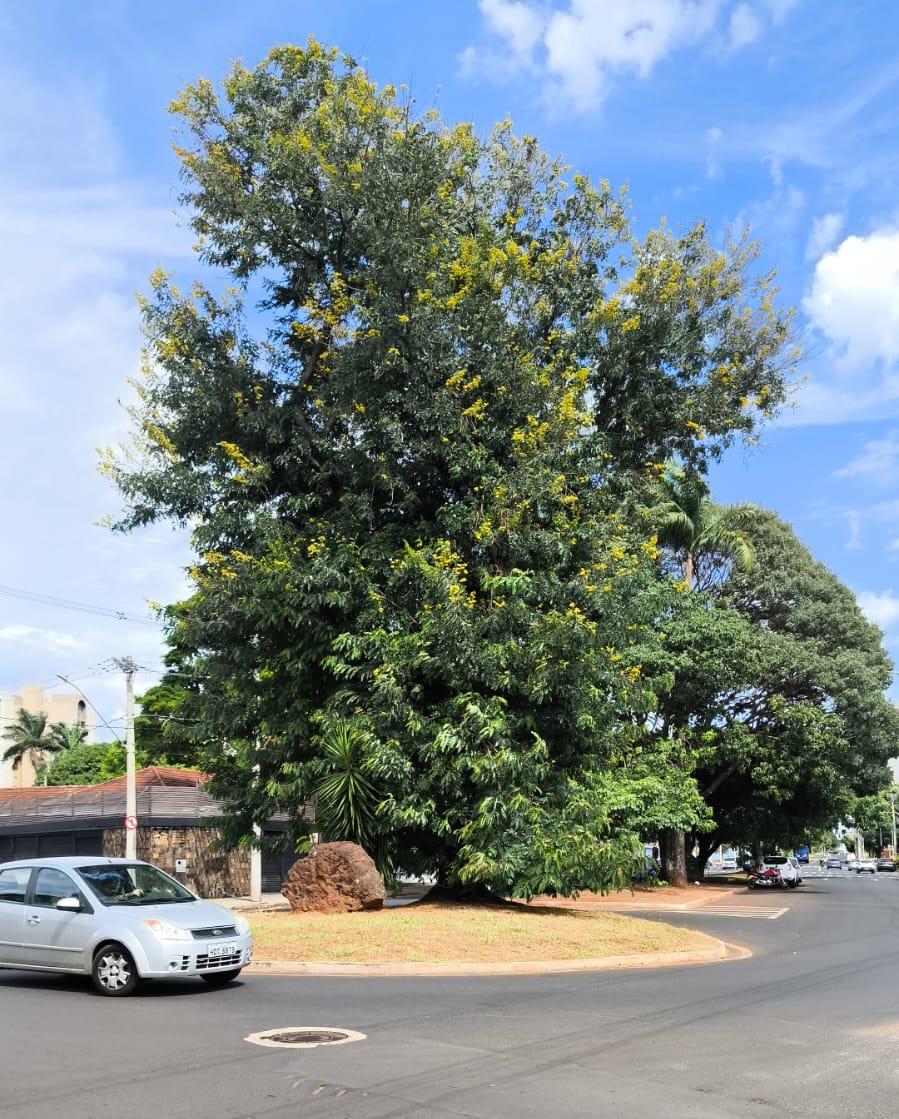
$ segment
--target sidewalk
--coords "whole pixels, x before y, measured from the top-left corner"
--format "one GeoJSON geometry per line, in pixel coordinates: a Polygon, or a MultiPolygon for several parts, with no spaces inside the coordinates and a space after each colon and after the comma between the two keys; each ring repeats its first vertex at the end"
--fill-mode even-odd
{"type": "MultiPolygon", "coordinates": [[[[263,893],[260,902],[254,902],[248,897],[231,897],[207,899],[237,912],[265,912],[288,911],[291,906],[281,893],[263,893]]],[[[387,908],[411,904],[419,900],[431,887],[427,884],[406,884],[398,896],[387,895],[384,904],[387,908]]]]}
{"type": "Polygon", "coordinates": [[[542,896],[533,898],[528,904],[536,907],[559,908],[573,910],[656,911],[662,912],[683,911],[699,908],[717,899],[727,896],[740,888],[731,881],[724,881],[711,883],[707,881],[704,885],[681,887],[636,888],[633,892],[627,890],[607,895],[602,895],[584,891],[575,898],[551,897],[542,896]]]}

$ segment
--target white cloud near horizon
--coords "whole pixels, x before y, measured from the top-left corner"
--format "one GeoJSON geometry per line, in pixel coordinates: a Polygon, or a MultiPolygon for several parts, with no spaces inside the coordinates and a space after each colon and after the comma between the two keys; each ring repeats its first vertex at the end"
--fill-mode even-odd
{"type": "Polygon", "coordinates": [[[880,593],[863,591],[856,593],[856,598],[862,611],[869,620],[886,632],[899,622],[899,596],[894,595],[891,589],[880,593]]]}
{"type": "Polygon", "coordinates": [[[83,648],[85,644],[71,634],[49,629],[45,629],[23,624],[14,624],[0,627],[0,640],[45,648],[55,651],[67,652],[83,648]]]}
{"type": "MultiPolygon", "coordinates": [[[[184,265],[190,254],[191,234],[177,225],[168,186],[150,186],[127,176],[100,94],[92,88],[54,85],[54,77],[33,81],[0,72],[0,154],[16,156],[0,161],[0,230],[5,264],[0,279],[0,327],[5,341],[0,359],[0,410],[5,422],[0,446],[0,518],[18,544],[4,548],[3,583],[26,590],[143,615],[148,598],[171,602],[167,595],[182,584],[186,556],[182,534],[142,532],[124,540],[97,526],[99,518],[118,509],[118,497],[97,473],[97,445],[123,438],[128,422],[118,398],[128,398],[127,378],[138,371],[142,333],[134,297],[155,265],[184,265]]],[[[150,625],[130,628],[117,621],[6,599],[0,615],[0,691],[17,691],[23,683],[83,669],[110,656],[130,653],[155,666],[161,662],[161,633],[150,625]]]]}
{"type": "Polygon", "coordinates": [[[768,25],[778,23],[793,4],[768,2],[754,6],[722,0],[565,0],[559,5],[540,3],[535,0],[479,0],[484,32],[481,43],[469,45],[459,58],[463,77],[507,81],[524,74],[541,78],[545,102],[562,103],[584,113],[599,108],[618,79],[630,77],[646,78],[663,59],[677,51],[703,43],[716,43],[722,56],[756,42],[768,25]]]}

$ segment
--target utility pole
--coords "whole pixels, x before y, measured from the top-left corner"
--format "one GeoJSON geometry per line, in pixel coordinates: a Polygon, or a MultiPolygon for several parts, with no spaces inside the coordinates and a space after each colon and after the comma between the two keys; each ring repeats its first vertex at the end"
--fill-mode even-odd
{"type": "Polygon", "coordinates": [[[896,855],[897,839],[896,810],[896,794],[891,792],[888,796],[891,807],[892,818],[891,853],[894,859],[896,855]]]}
{"type": "Polygon", "coordinates": [[[133,679],[138,667],[131,657],[115,658],[115,663],[125,675],[126,694],[125,711],[126,787],[126,847],[125,854],[128,859],[136,859],[136,825],[137,821],[136,780],[133,679]]]}

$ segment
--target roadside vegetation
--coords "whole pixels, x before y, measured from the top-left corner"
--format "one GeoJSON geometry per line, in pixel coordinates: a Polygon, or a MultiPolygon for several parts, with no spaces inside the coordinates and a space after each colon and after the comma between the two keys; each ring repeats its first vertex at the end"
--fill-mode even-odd
{"type": "Polygon", "coordinates": [[[892,669],[878,630],[864,619],[852,596],[769,510],[714,504],[706,479],[710,465],[741,440],[751,445],[787,401],[799,358],[771,276],[759,275],[752,243],[713,244],[702,224],[675,233],[662,223],[638,238],[624,193],[575,173],[504,123],[482,138],[466,124],[448,125],[390,86],[377,87],[351,59],[315,44],[277,48],[253,70],[237,64],[220,87],[203,79],[176,98],[185,213],[197,236],[205,279],[186,288],[160,270],[141,304],[147,345],[130,443],[103,462],[123,497],[122,532],[162,519],[190,526],[195,557],[190,596],[166,607],[169,677],[143,701],[163,748],[213,773],[212,792],[227,806],[226,841],[252,843],[253,826],[283,811],[294,821],[286,842],[304,849],[303,804],[317,794],[329,838],[359,840],[385,869],[432,875],[452,891],[522,897],[624,887],[644,839],[663,838],[666,878],[683,883],[693,843],[788,844],[836,821],[854,800],[885,787],[899,722],[884,694],[892,669]]]}

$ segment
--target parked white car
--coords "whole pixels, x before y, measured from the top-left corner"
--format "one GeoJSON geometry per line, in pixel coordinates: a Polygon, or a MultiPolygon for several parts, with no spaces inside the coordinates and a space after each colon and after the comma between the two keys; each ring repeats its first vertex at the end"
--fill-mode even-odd
{"type": "Polygon", "coordinates": [[[222,907],[199,899],[173,878],[149,864],[131,860],[84,856],[25,860],[0,865],[0,967],[90,974],[99,993],[115,996],[129,995],[145,978],[199,977],[213,986],[232,982],[252,959],[252,935],[246,919],[222,907]]]}
{"type": "Polygon", "coordinates": [[[769,855],[762,858],[762,868],[772,867],[780,872],[782,878],[789,886],[794,888],[800,884],[801,878],[798,867],[798,861],[791,857],[776,855],[769,855]]]}

